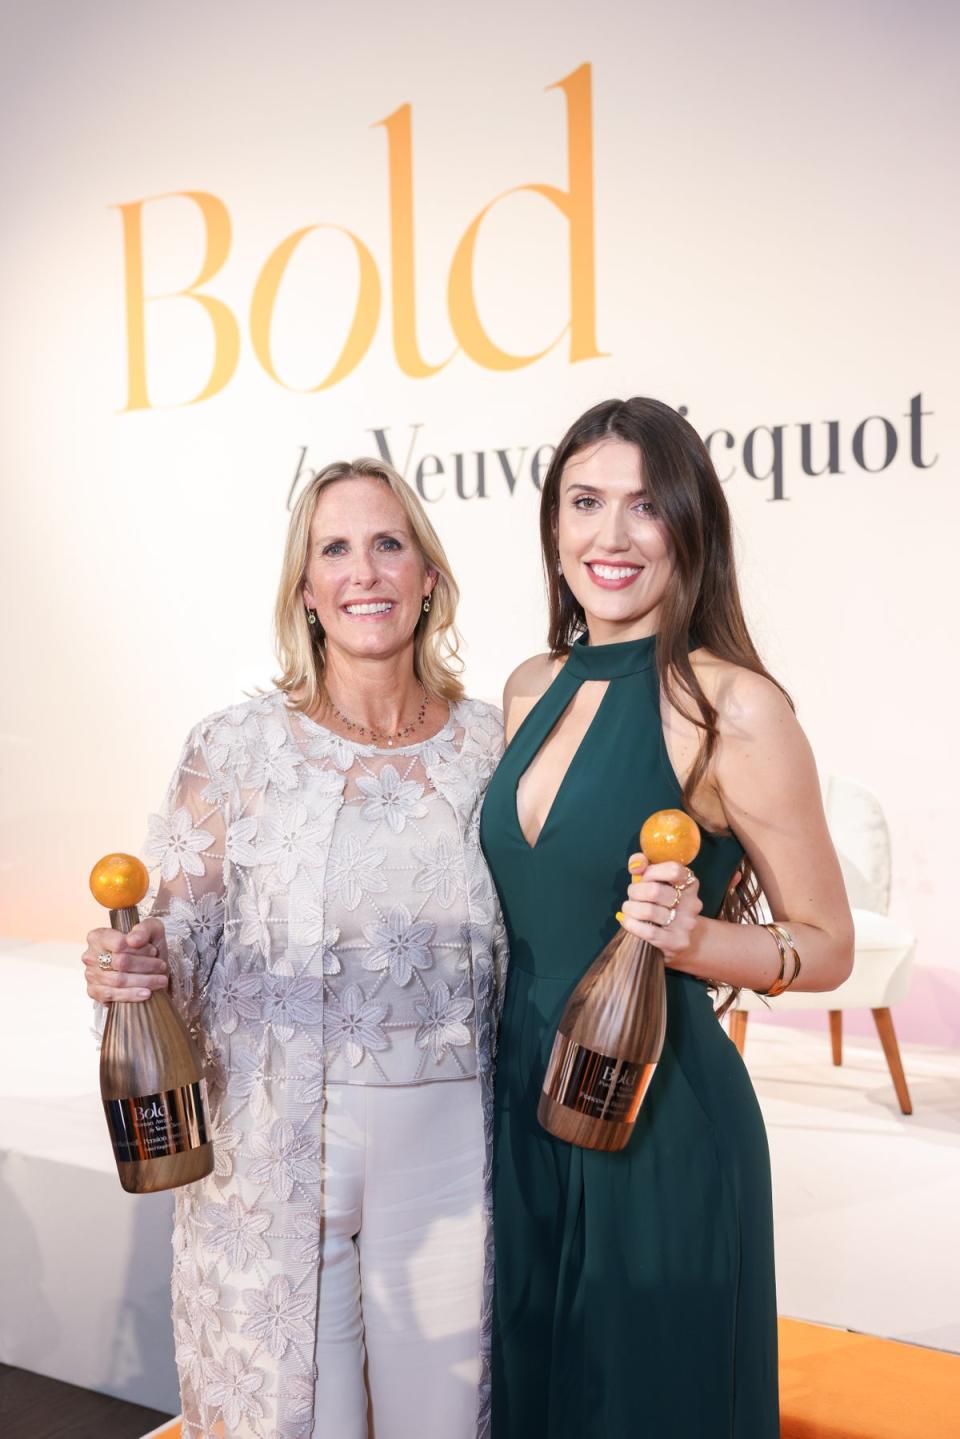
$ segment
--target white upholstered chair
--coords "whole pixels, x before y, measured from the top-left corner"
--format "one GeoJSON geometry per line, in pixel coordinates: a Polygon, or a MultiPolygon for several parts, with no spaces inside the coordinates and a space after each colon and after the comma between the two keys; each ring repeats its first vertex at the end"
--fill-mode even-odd
{"type": "Polygon", "coordinates": [[[888,917],[891,866],[889,833],[879,800],[868,789],[850,780],[830,778],[826,791],[826,811],[830,831],[837,849],[853,915],[855,930],[855,953],[852,974],[839,988],[829,993],[787,992],[771,1001],[742,990],[728,1020],[730,1037],[743,1054],[749,1012],[767,1010],[779,1013],[819,1010],[828,1011],[834,1065],[842,1064],[842,1014],[845,1009],[871,1009],[902,1113],[911,1114],[912,1108],[890,1010],[907,996],[916,940],[906,928],[888,917]]]}

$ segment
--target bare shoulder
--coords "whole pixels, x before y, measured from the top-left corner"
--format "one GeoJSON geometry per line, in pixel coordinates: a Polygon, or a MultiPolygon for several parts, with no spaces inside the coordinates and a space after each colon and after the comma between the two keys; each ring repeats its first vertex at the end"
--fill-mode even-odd
{"type": "Polygon", "coordinates": [[[510,675],[505,685],[504,694],[505,698],[539,698],[549,686],[564,661],[556,658],[545,652],[531,657],[521,663],[510,675]]]}
{"type": "Polygon", "coordinates": [[[719,657],[704,649],[691,653],[691,663],[707,698],[716,709],[721,738],[734,739],[756,738],[784,728],[794,728],[797,723],[789,700],[775,682],[766,676],[719,657]]]}
{"type": "Polygon", "coordinates": [[[556,658],[547,653],[542,653],[525,660],[511,673],[504,686],[503,709],[506,737],[509,742],[519,725],[548,688],[564,663],[563,659],[556,658]]]}

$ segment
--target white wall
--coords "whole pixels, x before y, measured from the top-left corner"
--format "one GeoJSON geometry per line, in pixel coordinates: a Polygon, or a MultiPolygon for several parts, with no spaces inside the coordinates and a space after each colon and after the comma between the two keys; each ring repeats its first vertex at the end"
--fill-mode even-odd
{"type": "MultiPolygon", "coordinates": [[[[713,446],[736,520],[749,613],[766,659],[792,690],[824,771],[856,776],[879,791],[894,829],[897,913],[918,927],[922,970],[901,1033],[941,1040],[960,1035],[960,965],[951,914],[956,680],[950,660],[958,501],[954,273],[957,10],[941,3],[653,4],[445,6],[186,3],[43,3],[9,8],[3,20],[3,350],[5,522],[0,557],[5,619],[3,933],[30,938],[80,937],[93,919],[85,874],[104,849],[137,846],[188,724],[272,675],[269,619],[290,486],[298,466],[371,451],[381,427],[408,477],[432,453],[447,473],[425,485],[463,587],[470,688],[495,697],[510,666],[543,643],[532,455],[597,398],[645,392],[684,405],[703,434],[725,428],[713,446]],[[404,372],[392,341],[391,247],[402,219],[390,196],[386,119],[411,106],[417,342],[426,363],[440,365],[457,347],[447,301],[448,272],[461,235],[486,204],[513,185],[568,185],[567,92],[552,87],[590,65],[592,185],[576,194],[581,351],[591,316],[601,357],[570,361],[568,338],[522,369],[491,369],[462,352],[426,378],[404,372]],[[230,216],[227,256],[202,288],[235,315],[241,348],[235,372],[216,396],[194,403],[216,359],[210,317],[194,299],[146,304],[146,381],[152,408],[130,408],[123,213],[134,201],[188,191],[214,195],[230,216]],[[293,255],[273,312],[272,361],[289,389],[266,373],[251,344],[250,305],[267,257],[294,231],[325,223],[361,237],[382,286],[382,307],[369,351],[344,380],[309,394],[336,361],[357,306],[354,243],[332,229],[311,233],[293,255]],[[743,444],[752,429],[782,425],[782,493],[744,470],[743,444]],[[816,466],[824,464],[828,420],[838,421],[840,473],[811,477],[802,470],[799,425],[811,423],[816,466]],[[486,452],[487,498],[456,498],[451,455],[486,452]],[[870,415],[891,421],[899,448],[885,469],[882,421],[866,426],[862,467],[853,456],[854,431],[870,415]],[[596,286],[584,283],[582,228],[592,202],[596,286]],[[511,495],[496,450],[521,467],[511,495]]],[[[527,354],[546,348],[569,320],[570,228],[554,204],[529,190],[504,201],[483,221],[473,287],[485,329],[502,349],[527,354]]],[[[208,235],[197,203],[176,197],[142,207],[146,293],[176,293],[198,276],[208,235]]],[[[769,471],[773,436],[756,433],[752,468],[769,471]]]]}

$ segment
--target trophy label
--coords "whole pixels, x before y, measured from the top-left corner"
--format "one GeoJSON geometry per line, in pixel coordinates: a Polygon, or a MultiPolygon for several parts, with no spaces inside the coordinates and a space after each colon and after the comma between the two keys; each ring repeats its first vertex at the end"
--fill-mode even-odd
{"type": "Polygon", "coordinates": [[[139,1161],[165,1157],[200,1147],[210,1140],[206,1118],[207,1095],[205,1079],[188,1085],[150,1095],[103,1101],[116,1159],[121,1162],[139,1161]]]}
{"type": "Polygon", "coordinates": [[[619,1123],[634,1123],[656,1065],[606,1055],[590,1049],[559,1032],[555,1038],[542,1089],[550,1099],[584,1116],[619,1123]]]}

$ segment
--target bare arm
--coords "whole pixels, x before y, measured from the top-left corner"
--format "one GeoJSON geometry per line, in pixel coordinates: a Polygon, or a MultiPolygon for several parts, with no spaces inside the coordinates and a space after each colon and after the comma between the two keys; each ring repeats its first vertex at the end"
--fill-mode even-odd
{"type": "MultiPolygon", "coordinates": [[[[803,964],[797,990],[820,991],[833,989],[849,975],[853,954],[853,925],[837,859],[827,828],[813,756],[803,732],[783,695],[765,678],[730,666],[713,699],[720,716],[720,740],[710,780],[728,825],[738,836],[767,896],[774,919],[789,928],[803,964]]],[[[659,945],[674,968],[731,985],[765,991],[777,978],[781,960],[773,937],[761,927],[737,925],[700,916],[695,885],[685,892],[676,921],[665,930],[663,908],[674,899],[672,866],[655,866],[630,888],[624,910],[626,927],[659,945]]],[[[634,856],[630,867],[646,870],[642,856],[634,856]]]]}
{"type": "Polygon", "coordinates": [[[549,654],[539,654],[525,661],[512,672],[505,685],[503,697],[503,709],[506,743],[510,742],[522,722],[552,682],[563,662],[552,658],[549,654]]]}

